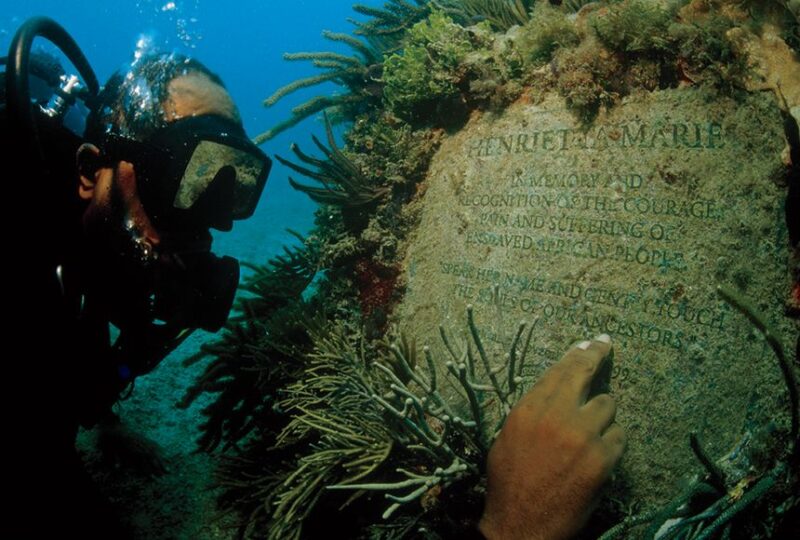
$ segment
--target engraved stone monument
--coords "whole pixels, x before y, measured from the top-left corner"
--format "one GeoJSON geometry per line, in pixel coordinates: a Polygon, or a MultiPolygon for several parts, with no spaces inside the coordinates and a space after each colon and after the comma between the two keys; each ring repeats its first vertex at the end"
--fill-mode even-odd
{"type": "Polygon", "coordinates": [[[731,451],[745,434],[772,421],[786,425],[786,391],[768,346],[744,317],[716,295],[718,283],[738,290],[766,314],[792,352],[797,323],[784,316],[784,302],[790,286],[789,253],[784,207],[788,152],[782,118],[772,95],[764,92],[735,100],[695,88],[634,95],[585,126],[578,122],[559,97],[552,96],[537,104],[518,102],[499,115],[474,116],[464,128],[446,140],[433,161],[425,187],[420,225],[409,243],[404,270],[408,288],[396,315],[405,328],[444,360],[438,335],[439,323],[451,334],[465,338],[466,305],[473,305],[483,341],[497,360],[507,351],[521,319],[535,325],[526,374],[529,385],[573,343],[605,332],[613,337],[616,352],[611,388],[618,404],[617,421],[627,430],[629,444],[617,478],[627,483],[631,497],[646,503],[665,500],[676,492],[683,477],[700,470],[688,444],[688,433],[698,432],[709,455],[717,458],[731,451]]]}

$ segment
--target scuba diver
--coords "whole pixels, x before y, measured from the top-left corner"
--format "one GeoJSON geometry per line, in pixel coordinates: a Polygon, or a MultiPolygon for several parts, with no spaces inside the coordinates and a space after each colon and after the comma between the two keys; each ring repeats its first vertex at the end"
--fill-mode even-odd
{"type": "MultiPolygon", "coordinates": [[[[13,38],[4,75],[5,95],[0,108],[6,169],[21,171],[7,180],[9,198],[23,209],[24,234],[10,234],[8,252],[15,254],[7,269],[12,285],[9,344],[15,344],[16,358],[6,361],[4,404],[10,454],[7,458],[12,506],[4,523],[13,538],[83,537],[116,539],[129,537],[109,503],[102,498],[84,469],[74,446],[79,426],[102,425],[106,433],[131,440],[110,409],[137,377],[150,372],[196,328],[216,331],[226,322],[238,283],[238,261],[212,254],[210,228],[229,232],[234,221],[252,216],[271,168],[271,160],[246,137],[236,106],[219,78],[198,61],[175,54],[137,56],[127,72],[115,74],[101,90],[83,54],[67,32],[51,19],[35,18],[24,24],[13,38]],[[53,59],[30,53],[35,37],[45,37],[63,51],[81,77],[67,73],[53,59]],[[119,330],[113,337],[109,325],[119,330]]],[[[491,539],[571,537],[585,524],[599,491],[623,453],[624,433],[614,422],[615,403],[607,394],[589,395],[612,347],[608,335],[573,346],[514,408],[489,454],[486,510],[475,533],[491,539]]],[[[7,222],[7,232],[19,231],[20,218],[7,222]]]]}
{"type": "Polygon", "coordinates": [[[86,537],[119,538],[125,535],[84,471],[74,445],[78,427],[102,425],[109,437],[130,438],[110,409],[136,377],[150,372],[197,327],[214,332],[226,322],[240,277],[237,260],[212,254],[210,228],[229,232],[234,221],[248,218],[255,210],[271,166],[271,160],[246,137],[236,106],[219,78],[195,60],[175,54],[147,55],[136,58],[127,72],[115,74],[101,90],[88,63],[70,36],[55,21],[36,17],[22,26],[12,41],[4,75],[5,100],[0,111],[8,171],[18,162],[21,181],[9,177],[14,200],[28,202],[37,219],[25,218],[26,230],[12,241],[25,264],[13,269],[15,286],[26,295],[14,302],[16,323],[11,336],[24,336],[24,326],[33,322],[34,335],[19,349],[22,357],[12,363],[6,382],[13,381],[15,407],[8,409],[14,441],[12,455],[13,531],[25,538],[79,533],[86,537]],[[30,52],[35,37],[45,37],[61,49],[82,77],[65,73],[54,58],[30,52]],[[85,130],[76,129],[75,118],[85,117],[85,130]],[[113,341],[109,324],[119,330],[113,341]]]}

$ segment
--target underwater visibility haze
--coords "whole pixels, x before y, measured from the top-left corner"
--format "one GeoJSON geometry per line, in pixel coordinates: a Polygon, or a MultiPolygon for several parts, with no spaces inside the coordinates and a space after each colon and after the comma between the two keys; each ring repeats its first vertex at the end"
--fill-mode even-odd
{"type": "Polygon", "coordinates": [[[793,0],[376,0],[362,3],[181,0],[3,2],[0,6],[0,47],[7,48],[17,27],[34,14],[52,17],[74,36],[102,81],[149,51],[174,52],[196,58],[221,77],[238,108],[247,134],[275,162],[255,215],[214,236],[215,251],[245,262],[231,317],[218,333],[196,332],[153,371],[138,378],[114,407],[123,424],[151,440],[115,457],[104,429],[82,428],[76,444],[85,467],[132,536],[143,539],[468,538],[547,533],[556,538],[737,539],[797,538],[800,533],[800,408],[797,379],[800,338],[800,3],[793,0]],[[153,478],[133,455],[158,455],[153,478]]]}

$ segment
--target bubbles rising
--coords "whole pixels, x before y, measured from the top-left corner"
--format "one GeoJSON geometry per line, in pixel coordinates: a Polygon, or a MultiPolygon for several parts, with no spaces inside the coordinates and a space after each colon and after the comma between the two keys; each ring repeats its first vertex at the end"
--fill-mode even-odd
{"type": "Polygon", "coordinates": [[[170,37],[174,36],[187,49],[196,49],[197,43],[203,39],[199,26],[200,0],[169,1],[157,0],[138,0],[137,6],[141,14],[150,14],[150,24],[161,30],[166,38],[164,45],[170,45],[170,37]]]}

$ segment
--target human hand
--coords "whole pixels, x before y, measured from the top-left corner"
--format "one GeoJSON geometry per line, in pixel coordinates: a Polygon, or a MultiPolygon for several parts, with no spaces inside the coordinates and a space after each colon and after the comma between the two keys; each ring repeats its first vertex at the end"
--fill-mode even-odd
{"type": "Polygon", "coordinates": [[[616,404],[609,394],[600,394],[588,400],[591,385],[611,349],[611,339],[606,335],[600,335],[593,342],[585,341],[571,348],[560,361],[549,368],[542,377],[511,411],[488,456],[488,487],[484,513],[479,525],[480,530],[489,540],[508,539],[546,540],[571,538],[582,528],[595,506],[597,494],[621,457],[625,446],[624,431],[614,421],[616,404]]]}

